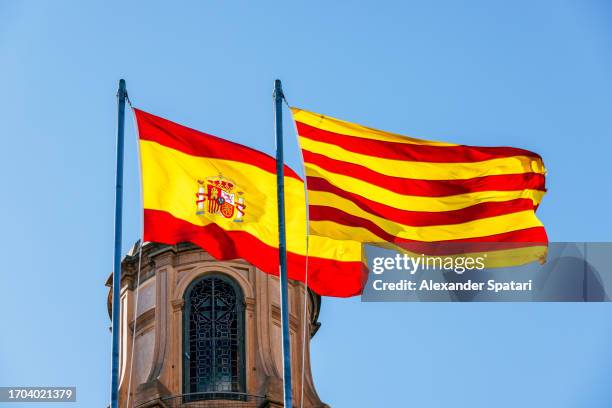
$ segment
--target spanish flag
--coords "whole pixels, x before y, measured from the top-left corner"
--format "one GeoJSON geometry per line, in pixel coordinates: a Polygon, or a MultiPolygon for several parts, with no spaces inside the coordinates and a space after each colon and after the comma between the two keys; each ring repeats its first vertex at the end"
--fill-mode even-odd
{"type": "Polygon", "coordinates": [[[477,147],[416,139],[367,127],[292,107],[304,161],[308,191],[311,234],[338,239],[350,239],[387,246],[399,247],[414,253],[481,253],[490,250],[505,250],[486,266],[512,266],[546,258],[547,235],[535,212],[545,192],[545,168],[541,157],[536,153],[513,147],[477,147]]]}
{"type": "MultiPolygon", "coordinates": [[[[278,275],[279,265],[275,159],[254,149],[203,133],[134,108],[138,128],[142,173],[144,216],[144,240],[172,245],[184,241],[196,244],[220,260],[242,258],[266,273],[278,275]]],[[[305,281],[306,266],[308,266],[308,285],[319,295],[345,297],[360,294],[366,277],[366,270],[362,260],[361,243],[320,237],[310,237],[307,263],[306,256],[307,235],[305,190],[303,182],[295,172],[285,166],[286,217],[288,274],[290,279],[305,281]]]]}

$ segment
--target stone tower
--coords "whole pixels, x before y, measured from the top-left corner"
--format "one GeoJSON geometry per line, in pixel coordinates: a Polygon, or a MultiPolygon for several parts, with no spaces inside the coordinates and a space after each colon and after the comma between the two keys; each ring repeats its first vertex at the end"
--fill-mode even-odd
{"type": "MultiPolygon", "coordinates": [[[[122,261],[120,344],[120,407],[127,407],[130,388],[129,407],[283,407],[283,400],[279,295],[279,280],[264,273],[243,260],[217,261],[199,247],[186,243],[173,246],[145,242],[140,263],[139,292],[136,301],[136,290],[138,279],[139,252],[137,244],[122,261]]],[[[328,407],[318,398],[311,375],[309,341],[320,325],[317,321],[321,298],[309,291],[305,295],[303,283],[289,281],[289,304],[292,363],[293,397],[296,406],[300,406],[302,391],[302,350],[304,350],[304,407],[328,407]],[[304,295],[308,309],[304,318],[304,295]],[[302,338],[304,328],[306,333],[305,345],[302,338]]],[[[109,311],[111,303],[111,290],[109,296],[109,311]]],[[[107,286],[113,285],[110,277],[107,286]]]]}

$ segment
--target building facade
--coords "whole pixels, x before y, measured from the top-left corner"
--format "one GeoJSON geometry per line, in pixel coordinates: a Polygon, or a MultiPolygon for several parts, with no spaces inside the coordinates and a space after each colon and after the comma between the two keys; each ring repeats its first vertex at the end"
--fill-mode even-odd
{"type": "MultiPolygon", "coordinates": [[[[217,261],[199,247],[186,243],[173,246],[145,243],[140,257],[137,244],[122,261],[120,344],[120,407],[283,407],[279,279],[264,273],[243,260],[217,261]]],[[[310,291],[305,291],[302,282],[289,281],[289,305],[293,392],[295,406],[311,407],[327,407],[317,395],[311,375],[309,348],[310,338],[317,332],[320,298],[310,291]]],[[[112,294],[109,290],[109,313],[112,294]]],[[[108,286],[113,284],[109,277],[108,286]]]]}

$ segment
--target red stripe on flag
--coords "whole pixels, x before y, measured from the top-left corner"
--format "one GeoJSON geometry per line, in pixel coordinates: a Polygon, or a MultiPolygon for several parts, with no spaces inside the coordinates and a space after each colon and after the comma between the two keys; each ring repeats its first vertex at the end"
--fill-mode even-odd
{"type": "MultiPolygon", "coordinates": [[[[532,200],[527,198],[521,198],[499,202],[483,202],[462,209],[436,212],[414,211],[399,209],[339,188],[333,185],[324,179],[315,177],[307,177],[308,191],[328,192],[350,201],[366,212],[380,217],[406,225],[418,227],[419,226],[448,225],[466,222],[478,219],[528,210],[536,210],[532,200]]],[[[309,211],[316,211],[315,206],[311,205],[309,211]]]]}
{"type": "MultiPolygon", "coordinates": [[[[420,227],[458,224],[491,217],[510,214],[528,210],[533,210],[534,206],[531,199],[522,198],[499,202],[485,202],[473,205],[462,209],[456,210],[437,212],[415,211],[411,211],[399,209],[355,195],[348,199],[349,193],[338,189],[337,195],[344,194],[346,199],[351,201],[356,205],[366,212],[375,216],[404,225],[415,227],[420,227]]],[[[318,211],[324,211],[329,206],[314,205],[311,204],[309,208],[310,214],[314,214],[318,211]]],[[[329,204],[333,207],[333,202],[329,204]]]]}
{"type": "MultiPolygon", "coordinates": [[[[204,227],[195,225],[175,217],[164,211],[144,209],[144,240],[172,245],[182,242],[190,242],[201,247],[215,258],[219,260],[225,260],[242,258],[268,274],[278,275],[278,249],[264,243],[249,233],[242,231],[226,231],[215,224],[210,224],[204,227]]],[[[344,262],[312,256],[308,256],[308,277],[309,287],[317,293],[324,296],[347,297],[360,294],[367,279],[367,271],[365,265],[360,262],[344,262]]],[[[305,272],[305,256],[287,252],[288,277],[304,282],[305,272]]]]}
{"type": "MultiPolygon", "coordinates": [[[[274,158],[264,153],[240,144],[236,143],[198,131],[143,111],[138,109],[134,109],[137,120],[139,139],[156,142],[162,145],[194,156],[228,160],[236,161],[253,165],[276,175],[276,162],[274,158]]],[[[291,168],[285,165],[285,176],[302,180],[291,168]]]]}
{"type": "MultiPolygon", "coordinates": [[[[364,228],[376,236],[385,241],[397,244],[423,242],[419,241],[401,238],[389,233],[372,221],[350,214],[338,209],[330,207],[321,207],[324,208],[310,214],[310,221],[331,221],[346,226],[364,228]]],[[[451,243],[474,242],[491,242],[495,243],[508,242],[526,242],[543,243],[548,241],[543,227],[534,227],[516,231],[480,237],[451,240],[435,241],[438,243],[442,242],[451,243]]]]}
{"type": "Polygon", "coordinates": [[[301,137],[338,146],[348,151],[374,157],[397,160],[445,163],[474,162],[500,158],[506,158],[516,156],[525,156],[542,160],[538,154],[524,149],[509,147],[480,147],[460,145],[456,146],[438,146],[411,144],[377,140],[341,134],[317,128],[301,122],[296,122],[298,133],[301,137]]]}
{"type": "Polygon", "coordinates": [[[485,191],[516,191],[530,189],[545,191],[545,176],[537,173],[528,173],[486,176],[468,179],[448,180],[425,180],[391,176],[376,172],[364,166],[332,159],[323,155],[303,150],[304,163],[310,163],[330,172],[355,178],[400,194],[429,197],[439,197],[485,191]]]}

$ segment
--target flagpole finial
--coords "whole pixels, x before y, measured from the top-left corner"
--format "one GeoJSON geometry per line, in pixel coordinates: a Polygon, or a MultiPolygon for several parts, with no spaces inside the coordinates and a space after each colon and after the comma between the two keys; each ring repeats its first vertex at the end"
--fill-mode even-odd
{"type": "Polygon", "coordinates": [[[282,84],[280,79],[276,79],[275,82],[274,86],[274,90],[273,95],[276,100],[281,100],[285,97],[284,96],[282,89],[282,84]]]}
{"type": "Polygon", "coordinates": [[[117,94],[118,99],[123,99],[124,101],[127,97],[126,83],[125,79],[121,78],[119,81],[119,85],[118,89],[117,94]]]}

